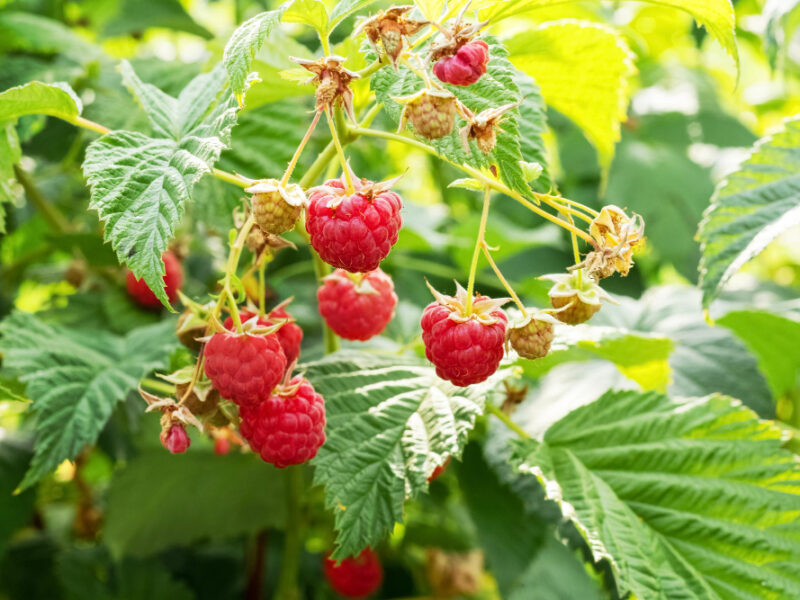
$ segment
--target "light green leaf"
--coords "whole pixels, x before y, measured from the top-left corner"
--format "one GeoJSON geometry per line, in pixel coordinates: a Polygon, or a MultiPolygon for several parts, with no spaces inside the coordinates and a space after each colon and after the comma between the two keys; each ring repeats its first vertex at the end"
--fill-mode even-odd
{"type": "Polygon", "coordinates": [[[250,72],[252,60],[273,28],[278,25],[285,10],[285,4],[275,10],[263,12],[247,20],[234,31],[225,47],[222,61],[230,79],[232,91],[242,105],[244,92],[247,86],[247,78],[250,72]]]}
{"type": "Polygon", "coordinates": [[[4,203],[13,203],[18,195],[17,190],[19,186],[17,182],[13,166],[20,160],[21,156],[19,141],[14,124],[10,122],[4,123],[0,122],[0,234],[6,233],[5,222],[5,212],[4,203]]]}
{"type": "Polygon", "coordinates": [[[114,13],[111,19],[104,24],[102,33],[104,37],[118,36],[142,32],[155,27],[187,32],[210,40],[214,35],[196,22],[187,12],[179,0],[121,0],[120,5],[114,13]]]}
{"type": "Polygon", "coordinates": [[[523,160],[523,175],[529,183],[535,181],[534,188],[544,192],[549,192],[552,186],[549,172],[547,168],[548,161],[543,136],[547,129],[547,122],[545,105],[539,86],[530,78],[521,73],[517,73],[514,78],[523,97],[522,103],[519,108],[520,116],[520,143],[523,160]]]}
{"type": "Polygon", "coordinates": [[[288,6],[283,15],[283,22],[304,24],[313,27],[323,38],[328,32],[328,23],[329,19],[327,10],[324,3],[320,0],[293,0],[288,6]]]}
{"type": "Polygon", "coordinates": [[[36,417],[36,437],[33,461],[20,486],[26,488],[54,469],[65,459],[72,459],[88,444],[94,443],[117,403],[138,386],[139,379],[151,370],[164,366],[169,350],[174,344],[174,323],[170,320],[137,329],[121,338],[106,332],[52,326],[27,313],[15,312],[0,323],[0,350],[4,357],[3,367],[26,384],[26,393],[33,400],[32,409],[36,417]]]}
{"type": "Polygon", "coordinates": [[[716,321],[720,325],[732,330],[745,344],[752,353],[757,357],[760,370],[765,376],[775,398],[780,398],[797,387],[800,370],[800,322],[763,311],[744,310],[731,312],[716,321]]]}
{"type": "Polygon", "coordinates": [[[329,31],[331,31],[346,18],[358,11],[377,2],[377,0],[340,0],[333,9],[330,16],[329,31]]]}
{"type": "Polygon", "coordinates": [[[702,258],[700,264],[700,286],[703,291],[703,306],[708,307],[728,280],[746,263],[760,252],[781,233],[800,223],[800,117],[795,117],[784,122],[783,130],[756,143],[751,155],[738,169],[719,184],[697,232],[702,244],[702,258]]]}
{"type": "Polygon", "coordinates": [[[620,123],[625,121],[630,93],[629,80],[635,73],[632,54],[622,36],[610,28],[600,24],[570,20],[561,20],[546,23],[515,35],[506,42],[512,63],[533,78],[539,86],[546,103],[568,117],[578,125],[597,149],[601,165],[607,168],[614,151],[614,145],[620,138],[620,123]]]}
{"type": "Polygon", "coordinates": [[[515,440],[514,458],[518,471],[538,477],[546,491],[584,536],[596,560],[609,560],[621,595],[630,592],[641,600],[659,599],[738,600],[793,598],[800,596],[800,573],[795,566],[800,558],[800,467],[792,454],[782,449],[782,432],[733,400],[719,396],[705,399],[677,400],[655,393],[609,392],[595,402],[575,410],[549,428],[542,440],[515,440]]]}
{"type": "Polygon", "coordinates": [[[89,145],[83,165],[84,173],[92,188],[91,208],[96,209],[105,227],[105,239],[110,241],[120,262],[126,264],[137,277],[144,280],[162,302],[168,304],[163,282],[164,266],[161,257],[182,217],[195,183],[210,170],[229,141],[230,131],[236,120],[237,105],[226,83],[222,68],[197,76],[174,98],[139,80],[126,62],[121,68],[126,82],[136,95],[152,124],[158,138],[152,138],[136,132],[116,131],[105,135],[89,145]]]}
{"type": "Polygon", "coordinates": [[[50,84],[34,81],[24,85],[11,88],[0,93],[0,122],[14,121],[24,115],[41,114],[53,116],[72,123],[82,110],[82,104],[73,90],[65,83],[56,83],[50,84]]]}
{"type": "MultiPolygon", "coordinates": [[[[479,168],[487,168],[493,164],[497,166],[502,180],[513,189],[524,195],[530,195],[530,186],[520,163],[531,158],[522,155],[519,109],[514,109],[507,112],[497,136],[497,145],[488,156],[478,149],[474,141],[470,141],[470,150],[466,151],[456,130],[463,124],[457,124],[456,129],[449,135],[437,140],[430,141],[431,147],[446,160],[479,168]]],[[[476,114],[486,109],[519,102],[523,98],[517,83],[518,73],[509,62],[505,48],[495,38],[485,37],[485,41],[490,45],[490,57],[486,74],[474,84],[466,87],[445,85],[462,103],[476,114]]],[[[420,78],[402,65],[397,71],[385,67],[372,76],[370,83],[379,101],[383,102],[387,113],[395,123],[399,123],[402,107],[394,98],[411,95],[425,86],[420,78]]],[[[544,113],[526,109],[526,118],[544,118],[544,113]]],[[[535,135],[536,125],[528,124],[525,130],[535,135]]],[[[536,96],[526,99],[531,103],[536,103],[536,96]]],[[[545,123],[540,123],[542,131],[545,123]]]]}
{"type": "Polygon", "coordinates": [[[402,521],[404,500],[427,489],[427,478],[436,466],[444,463],[448,457],[460,455],[468,434],[491,392],[506,373],[501,371],[485,382],[465,388],[457,388],[437,377],[432,367],[417,359],[341,352],[306,366],[308,378],[326,401],[327,439],[314,461],[316,483],[325,487],[326,503],[334,512],[337,535],[335,557],[346,557],[357,553],[366,546],[377,544],[391,531],[395,523],[402,521]]]}
{"type": "Polygon", "coordinates": [[[104,539],[114,554],[140,556],[158,553],[173,546],[186,545],[205,539],[217,540],[231,538],[265,528],[281,528],[285,522],[284,479],[283,473],[251,455],[237,454],[217,456],[197,451],[174,457],[159,448],[142,454],[114,475],[108,494],[104,539]]]}

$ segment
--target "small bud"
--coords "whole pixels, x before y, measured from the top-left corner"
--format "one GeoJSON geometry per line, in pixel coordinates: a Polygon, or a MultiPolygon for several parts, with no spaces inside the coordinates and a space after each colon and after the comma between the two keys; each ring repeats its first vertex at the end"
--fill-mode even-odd
{"type": "Polygon", "coordinates": [[[372,46],[378,53],[377,41],[380,41],[386,54],[390,59],[396,69],[398,59],[403,49],[403,37],[415,34],[429,22],[407,18],[408,13],[413,9],[413,5],[391,7],[362,22],[357,29],[356,33],[364,32],[372,46]]]}
{"type": "Polygon", "coordinates": [[[175,423],[169,426],[166,432],[162,431],[160,438],[163,447],[173,454],[178,454],[183,453],[189,448],[191,441],[183,425],[179,423],[175,423]]]}

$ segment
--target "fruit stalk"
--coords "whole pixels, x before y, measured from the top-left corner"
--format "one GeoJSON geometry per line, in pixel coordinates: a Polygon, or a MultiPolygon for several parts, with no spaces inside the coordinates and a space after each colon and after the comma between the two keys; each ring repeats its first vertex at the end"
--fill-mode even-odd
{"type": "Polygon", "coordinates": [[[472,258],[469,275],[467,289],[467,297],[465,311],[467,315],[471,314],[474,292],[474,287],[478,261],[484,242],[485,230],[488,218],[490,199],[491,194],[490,189],[487,185],[484,189],[483,204],[480,223],[472,258]]]}
{"type": "Polygon", "coordinates": [[[302,465],[287,467],[286,480],[287,522],[286,524],[281,568],[274,596],[276,600],[298,600],[300,595],[297,582],[299,570],[299,560],[302,547],[302,518],[300,506],[304,489],[304,473],[302,465]]]}
{"type": "Polygon", "coordinates": [[[528,314],[524,305],[516,293],[503,275],[492,256],[488,245],[484,240],[482,244],[482,248],[484,255],[498,278],[524,316],[527,318],[528,314]]]}

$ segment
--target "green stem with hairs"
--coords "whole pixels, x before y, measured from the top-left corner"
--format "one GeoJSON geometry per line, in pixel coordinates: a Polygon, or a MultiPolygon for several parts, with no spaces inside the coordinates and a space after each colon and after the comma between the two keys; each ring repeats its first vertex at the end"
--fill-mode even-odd
{"type": "Polygon", "coordinates": [[[490,402],[486,402],[486,412],[491,414],[498,418],[509,429],[523,439],[531,439],[532,436],[511,420],[511,418],[498,407],[490,402]]]}
{"type": "Polygon", "coordinates": [[[475,283],[475,278],[477,270],[477,266],[482,248],[484,244],[485,229],[487,225],[491,192],[488,186],[484,188],[482,212],[471,263],[468,280],[467,293],[467,303],[465,309],[466,315],[471,315],[475,283]]]}

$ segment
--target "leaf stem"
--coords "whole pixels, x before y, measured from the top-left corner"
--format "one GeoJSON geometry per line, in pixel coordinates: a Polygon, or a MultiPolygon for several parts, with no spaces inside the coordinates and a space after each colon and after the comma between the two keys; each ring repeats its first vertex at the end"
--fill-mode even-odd
{"type": "Polygon", "coordinates": [[[102,125],[84,118],[80,116],[75,116],[72,120],[68,121],[74,125],[93,131],[102,135],[109,134],[112,130],[102,125]]]}
{"type": "Polygon", "coordinates": [[[490,413],[499,419],[504,425],[523,439],[531,439],[532,436],[529,434],[512,420],[509,416],[493,403],[487,401],[486,406],[486,412],[490,413]]]}
{"type": "Polygon", "coordinates": [[[247,188],[254,182],[237,174],[229,173],[215,167],[212,171],[212,175],[222,180],[242,188],[247,188]]]}
{"type": "Polygon", "coordinates": [[[528,315],[526,308],[504,276],[495,262],[492,256],[488,245],[484,240],[482,244],[482,248],[485,256],[496,275],[524,316],[527,317],[528,315]]]}
{"type": "Polygon", "coordinates": [[[388,63],[384,60],[384,56],[382,53],[378,59],[366,67],[362,69],[357,72],[359,78],[365,78],[370,76],[388,63]]]}
{"type": "Polygon", "coordinates": [[[57,233],[66,233],[71,229],[68,221],[64,215],[45,197],[36,185],[32,177],[18,164],[13,164],[13,170],[16,178],[22,187],[28,199],[31,203],[42,216],[45,222],[57,233]]]}
{"type": "Polygon", "coordinates": [[[311,123],[303,138],[299,144],[281,180],[281,185],[285,186],[288,182],[302,152],[310,138],[321,116],[321,111],[317,110],[311,123]]]}
{"type": "Polygon", "coordinates": [[[467,291],[467,299],[465,308],[465,312],[467,316],[471,315],[477,266],[482,246],[484,245],[485,230],[488,218],[491,192],[489,187],[485,186],[483,196],[483,203],[479,228],[473,253],[468,280],[467,291]]]}
{"type": "Polygon", "coordinates": [[[175,393],[175,386],[168,383],[151,378],[142,378],[139,382],[143,389],[147,389],[153,392],[171,395],[175,393]]]}

